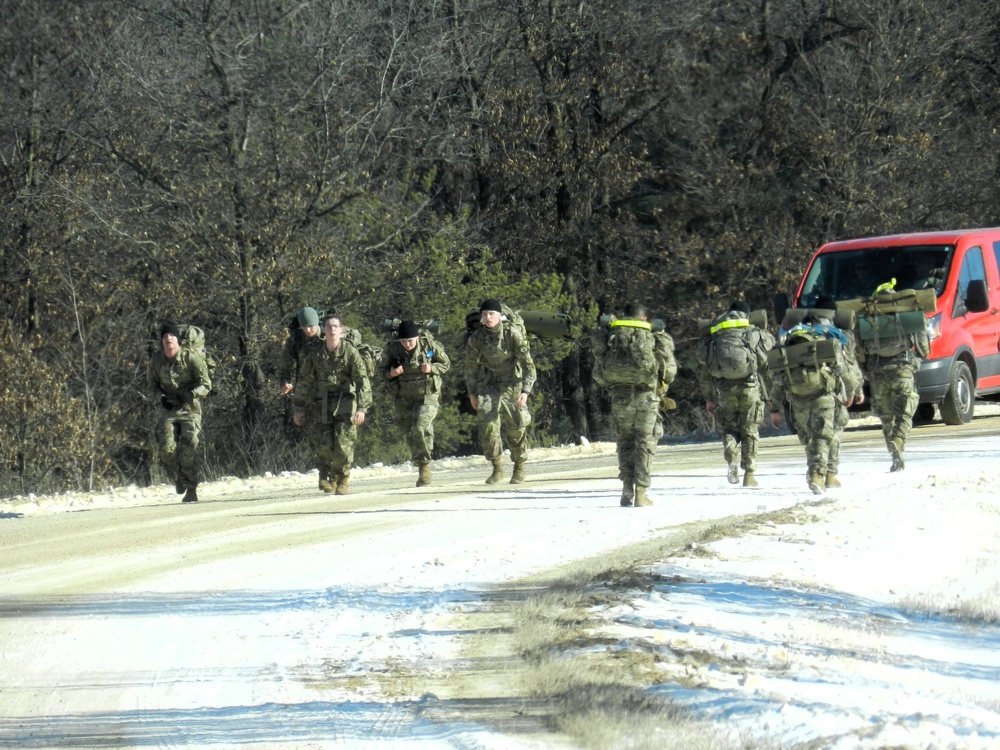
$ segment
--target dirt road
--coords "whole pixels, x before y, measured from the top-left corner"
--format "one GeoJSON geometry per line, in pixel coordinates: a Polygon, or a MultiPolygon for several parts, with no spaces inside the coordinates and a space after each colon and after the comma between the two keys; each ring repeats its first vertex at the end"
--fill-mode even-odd
{"type": "MultiPolygon", "coordinates": [[[[438,692],[466,665],[458,656],[463,633],[453,631],[456,613],[485,610],[484,594],[531,575],[647,541],[683,524],[792,506],[806,500],[802,448],[789,436],[765,440],[761,491],[737,491],[725,485],[718,443],[661,447],[651,509],[619,509],[614,456],[606,445],[572,450],[530,463],[525,485],[484,487],[485,463],[437,471],[433,487],[414,489],[412,474],[356,478],[352,495],[334,498],[315,491],[312,477],[206,484],[198,505],[181,505],[162,487],[121,507],[75,512],[21,514],[7,510],[0,518],[0,747],[234,747],[254,743],[270,747],[535,747],[545,743],[537,725],[496,721],[490,729],[462,722],[458,708],[452,723],[429,720],[423,710],[430,685],[438,692]]],[[[949,435],[996,433],[1000,419],[979,419],[962,429],[935,425],[917,430],[912,444],[946,444],[949,435]]],[[[877,429],[849,430],[845,451],[881,443],[877,429]]]]}

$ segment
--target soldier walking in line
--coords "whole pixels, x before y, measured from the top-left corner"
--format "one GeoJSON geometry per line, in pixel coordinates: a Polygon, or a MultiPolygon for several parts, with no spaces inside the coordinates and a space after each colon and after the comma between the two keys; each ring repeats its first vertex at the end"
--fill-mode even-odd
{"type": "Polygon", "coordinates": [[[280,365],[281,369],[279,375],[280,384],[279,394],[283,396],[292,392],[300,374],[305,348],[321,340],[318,313],[313,307],[303,307],[298,312],[296,318],[293,322],[294,330],[290,331],[282,350],[280,365]]]}
{"type": "MultiPolygon", "coordinates": [[[[882,430],[891,459],[890,471],[897,472],[905,468],[904,455],[905,444],[911,430],[913,417],[919,403],[915,380],[921,361],[929,355],[930,344],[925,327],[915,332],[900,330],[885,332],[862,342],[863,354],[862,370],[870,385],[873,410],[879,417],[882,430]]],[[[880,301],[894,296],[894,284],[890,283],[879,287],[872,299],[876,309],[880,301]]]]}
{"type": "Polygon", "coordinates": [[[661,397],[676,375],[677,367],[673,352],[673,338],[661,331],[654,331],[643,306],[637,303],[629,303],[625,308],[623,318],[611,321],[608,328],[600,327],[593,335],[594,366],[593,376],[596,383],[610,392],[613,430],[616,439],[620,478],[623,483],[620,506],[652,506],[647,491],[651,484],[652,462],[658,441],[663,434],[663,427],[659,410],[661,397]]]}
{"type": "Polygon", "coordinates": [[[403,320],[398,327],[395,338],[382,350],[379,370],[386,378],[392,395],[396,419],[408,443],[411,459],[418,468],[417,488],[431,483],[430,463],[434,444],[434,420],[438,411],[442,377],[450,368],[450,360],[443,347],[426,331],[422,332],[413,321],[403,320]]]}
{"type": "Polygon", "coordinates": [[[205,360],[199,353],[181,346],[181,328],[169,323],[162,326],[160,332],[161,349],[152,356],[147,369],[147,385],[160,405],[156,430],[156,437],[160,459],[175,475],[175,491],[184,495],[182,502],[197,502],[197,488],[200,478],[197,450],[201,426],[201,400],[207,396],[212,386],[205,360]]]}
{"type": "Polygon", "coordinates": [[[357,348],[343,337],[343,323],[338,315],[327,315],[323,321],[324,340],[322,345],[309,347],[306,351],[299,382],[293,393],[296,409],[294,417],[295,424],[304,427],[314,448],[319,471],[319,489],[327,493],[348,494],[350,476],[358,427],[364,423],[366,413],[373,400],[365,365],[357,348]]]}
{"type": "Polygon", "coordinates": [[[724,456],[728,466],[728,482],[734,484],[739,483],[739,468],[743,468],[743,487],[756,487],[755,471],[759,437],[759,424],[762,419],[769,389],[766,383],[767,353],[775,344],[774,336],[750,322],[750,308],[746,302],[736,301],[731,304],[728,311],[713,321],[708,333],[702,336],[698,343],[699,378],[706,409],[722,432],[724,456]]]}
{"type": "Polygon", "coordinates": [[[826,340],[832,342],[834,355],[830,360],[818,364],[810,363],[784,369],[769,368],[773,384],[771,395],[772,410],[771,421],[774,427],[780,427],[783,418],[779,406],[786,398],[790,403],[799,441],[806,447],[807,467],[807,484],[814,494],[823,495],[827,489],[841,486],[837,477],[841,436],[848,422],[847,406],[863,402],[862,377],[853,352],[853,338],[833,325],[831,320],[813,314],[791,329],[782,347],[787,348],[826,340]]]}
{"type": "Polygon", "coordinates": [[[504,316],[501,303],[492,297],[480,304],[481,326],[467,340],[465,376],[471,407],[476,410],[480,439],[484,455],[494,468],[485,483],[494,485],[503,478],[502,462],[503,442],[505,438],[514,464],[510,484],[524,482],[524,466],[527,454],[527,428],[532,419],[526,403],[537,378],[526,335],[504,316]]]}

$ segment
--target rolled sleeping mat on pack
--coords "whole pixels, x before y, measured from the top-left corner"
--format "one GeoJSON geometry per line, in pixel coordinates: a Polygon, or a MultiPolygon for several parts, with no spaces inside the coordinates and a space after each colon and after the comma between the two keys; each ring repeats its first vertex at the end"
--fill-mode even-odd
{"type": "Polygon", "coordinates": [[[936,291],[932,288],[918,290],[906,289],[893,292],[881,293],[872,298],[862,298],[843,301],[838,302],[838,309],[851,309],[857,314],[874,305],[879,313],[895,313],[921,311],[925,313],[932,313],[936,311],[937,300],[936,291]]]}
{"type": "Polygon", "coordinates": [[[813,341],[775,347],[767,352],[768,370],[783,370],[796,369],[803,366],[818,367],[824,364],[833,364],[837,362],[838,355],[836,342],[832,339],[824,339],[817,341],[813,341]]]}
{"type": "MultiPolygon", "coordinates": [[[[750,324],[762,329],[766,329],[768,323],[766,310],[753,310],[749,314],[749,320],[750,324]]],[[[697,323],[699,336],[707,335],[711,332],[711,328],[719,318],[713,318],[711,319],[698,319],[697,323]]]]}
{"type": "Polygon", "coordinates": [[[570,339],[570,317],[566,314],[542,311],[517,310],[524,323],[526,331],[543,339],[570,339]]]}
{"type": "Polygon", "coordinates": [[[855,313],[853,309],[843,306],[839,301],[836,309],[820,308],[792,308],[787,310],[781,325],[782,329],[786,331],[803,322],[807,316],[811,316],[832,320],[834,326],[842,330],[853,330],[855,322],[855,313]]]}
{"type": "Polygon", "coordinates": [[[878,338],[889,338],[918,333],[926,329],[927,319],[923,311],[911,311],[871,315],[864,313],[859,313],[857,317],[859,338],[863,341],[872,340],[878,338]]]}

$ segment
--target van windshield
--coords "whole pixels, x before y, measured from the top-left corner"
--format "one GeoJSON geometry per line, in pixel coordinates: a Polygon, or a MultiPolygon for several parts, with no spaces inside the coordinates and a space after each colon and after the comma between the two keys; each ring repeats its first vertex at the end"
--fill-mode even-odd
{"type": "Polygon", "coordinates": [[[910,246],[877,247],[846,251],[825,253],[817,256],[806,277],[798,303],[798,307],[812,307],[820,297],[828,295],[837,301],[871,296],[877,287],[895,278],[897,290],[933,288],[938,296],[942,293],[954,249],[954,245],[914,245],[910,246]]]}

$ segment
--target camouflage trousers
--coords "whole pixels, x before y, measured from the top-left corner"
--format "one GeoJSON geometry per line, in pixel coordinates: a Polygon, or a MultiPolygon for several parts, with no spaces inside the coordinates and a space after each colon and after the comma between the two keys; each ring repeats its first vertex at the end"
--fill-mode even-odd
{"type": "Polygon", "coordinates": [[[664,433],[659,410],[659,400],[655,392],[639,390],[633,392],[620,389],[611,393],[611,403],[612,425],[616,441],[619,467],[619,478],[626,484],[650,488],[652,464],[658,442],[664,433]]]}
{"type": "Polygon", "coordinates": [[[913,416],[920,400],[915,387],[915,378],[916,368],[911,364],[874,371],[870,375],[870,387],[872,398],[872,409],[879,417],[886,443],[897,437],[905,443],[911,429],[913,416]]]}
{"type": "Polygon", "coordinates": [[[522,464],[527,458],[527,428],[531,421],[531,416],[526,406],[518,409],[516,403],[520,395],[520,387],[515,385],[504,388],[489,388],[478,395],[477,422],[483,454],[487,460],[492,461],[500,458],[503,453],[503,442],[505,439],[513,462],[522,464]]]}
{"type": "Polygon", "coordinates": [[[847,408],[831,394],[823,394],[817,397],[805,398],[793,398],[791,402],[792,412],[800,442],[805,446],[807,462],[807,475],[819,475],[836,474],[839,467],[839,451],[842,434],[848,420],[847,408]]]}
{"type": "Polygon", "coordinates": [[[357,440],[357,427],[352,422],[355,410],[353,398],[345,398],[342,403],[337,403],[325,419],[319,404],[313,409],[306,412],[303,426],[308,440],[314,452],[321,477],[331,478],[340,475],[349,476],[353,463],[354,447],[357,440]]]}
{"type": "Polygon", "coordinates": [[[734,464],[739,458],[741,467],[744,471],[755,472],[759,440],[759,427],[764,411],[764,404],[758,384],[741,384],[719,387],[713,416],[717,427],[723,434],[723,445],[724,457],[727,464],[734,464]]]}
{"type": "Polygon", "coordinates": [[[161,409],[156,427],[156,437],[160,460],[175,476],[175,481],[179,486],[188,487],[197,486],[199,482],[199,465],[197,453],[201,426],[201,413],[188,407],[183,407],[176,409],[161,409]]]}
{"type": "Polygon", "coordinates": [[[438,412],[439,406],[437,393],[412,397],[397,396],[394,401],[395,417],[407,441],[412,461],[418,465],[429,463],[433,452],[434,436],[434,420],[438,412]]]}

